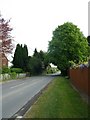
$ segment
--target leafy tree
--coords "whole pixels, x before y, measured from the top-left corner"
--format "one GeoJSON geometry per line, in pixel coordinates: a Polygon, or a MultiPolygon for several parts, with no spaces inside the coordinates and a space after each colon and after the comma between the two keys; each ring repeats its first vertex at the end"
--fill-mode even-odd
{"type": "Polygon", "coordinates": [[[40,51],[39,53],[35,47],[34,53],[32,57],[29,57],[28,67],[28,71],[30,71],[30,73],[34,75],[39,74],[40,74],[45,70],[48,65],[46,54],[46,53],[41,50],[40,51]]]}
{"type": "Polygon", "coordinates": [[[11,53],[13,49],[12,41],[13,39],[10,33],[11,33],[12,29],[9,24],[10,20],[8,21],[3,18],[2,17],[0,14],[0,38],[1,42],[0,49],[0,54],[1,52],[6,53],[11,53]]]}
{"type": "Polygon", "coordinates": [[[37,75],[41,73],[42,71],[42,64],[39,58],[38,58],[34,56],[29,58],[28,69],[30,71],[31,75],[37,75]]]}
{"type": "Polygon", "coordinates": [[[45,52],[41,51],[40,53],[42,57],[41,56],[42,63],[43,61],[44,71],[46,69],[49,64],[49,61],[47,52],[45,52]]]}
{"type": "Polygon", "coordinates": [[[87,41],[85,37],[78,27],[72,23],[67,22],[63,24],[64,25],[58,26],[55,30],[54,32],[53,30],[53,35],[52,39],[49,43],[48,53],[49,55],[50,62],[51,62],[56,65],[57,65],[57,67],[61,70],[62,74],[67,74],[67,71],[70,66],[70,61],[72,61],[76,63],[80,63],[78,62],[87,60],[88,52],[88,45],[87,41]]]}

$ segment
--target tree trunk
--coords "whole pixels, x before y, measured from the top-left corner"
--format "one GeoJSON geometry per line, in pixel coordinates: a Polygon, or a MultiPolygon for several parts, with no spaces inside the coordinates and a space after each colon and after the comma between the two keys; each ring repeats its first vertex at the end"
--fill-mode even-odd
{"type": "Polygon", "coordinates": [[[68,76],[69,78],[69,69],[67,68],[68,69],[61,70],[61,75],[64,76],[68,76]]]}

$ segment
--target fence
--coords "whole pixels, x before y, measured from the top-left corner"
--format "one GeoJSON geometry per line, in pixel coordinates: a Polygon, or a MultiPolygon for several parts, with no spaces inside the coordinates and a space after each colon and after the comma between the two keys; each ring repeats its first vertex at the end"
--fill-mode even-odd
{"type": "Polygon", "coordinates": [[[71,69],[70,70],[70,78],[71,82],[80,92],[89,96],[90,96],[90,68],[86,67],[82,68],[78,68],[74,69],[75,68],[71,69]]]}

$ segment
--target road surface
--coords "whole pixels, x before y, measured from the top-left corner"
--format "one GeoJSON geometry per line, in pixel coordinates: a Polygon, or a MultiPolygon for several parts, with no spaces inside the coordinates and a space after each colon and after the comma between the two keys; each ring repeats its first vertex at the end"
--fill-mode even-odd
{"type": "Polygon", "coordinates": [[[3,84],[2,87],[2,96],[0,96],[0,102],[1,100],[2,98],[2,118],[9,118],[14,114],[21,108],[36,94],[50,82],[53,78],[53,76],[37,76],[39,77],[35,76],[37,77],[32,77],[20,80],[13,80],[3,84]]]}

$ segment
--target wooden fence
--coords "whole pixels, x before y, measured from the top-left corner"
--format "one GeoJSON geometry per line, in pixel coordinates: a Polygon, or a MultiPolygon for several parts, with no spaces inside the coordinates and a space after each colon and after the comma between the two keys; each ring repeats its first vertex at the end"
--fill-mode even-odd
{"type": "Polygon", "coordinates": [[[70,73],[70,78],[71,82],[80,92],[85,94],[89,96],[90,98],[90,68],[86,67],[82,68],[78,68],[74,69],[75,68],[71,69],[70,68],[70,72],[69,75],[70,73]]]}

